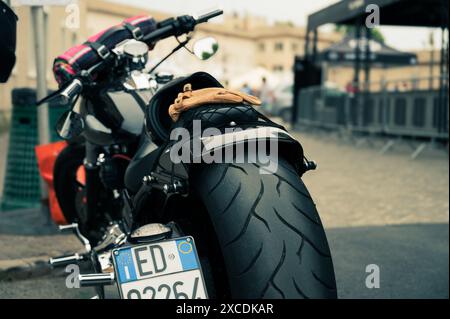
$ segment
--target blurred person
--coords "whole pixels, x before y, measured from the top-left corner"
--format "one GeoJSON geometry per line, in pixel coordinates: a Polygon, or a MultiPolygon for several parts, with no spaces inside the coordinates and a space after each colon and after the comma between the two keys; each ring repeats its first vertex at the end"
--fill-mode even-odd
{"type": "Polygon", "coordinates": [[[394,91],[395,92],[399,92],[400,90],[398,83],[397,82],[394,86],[393,92],[394,91]]]}
{"type": "Polygon", "coordinates": [[[262,84],[259,91],[259,97],[262,103],[261,105],[261,109],[266,113],[270,113],[270,110],[272,106],[273,100],[273,94],[269,86],[265,77],[262,77],[262,84]]]}
{"type": "Polygon", "coordinates": [[[345,90],[348,94],[350,97],[354,97],[355,95],[358,91],[358,89],[356,85],[353,81],[349,81],[346,86],[345,89],[345,90]]]}
{"type": "Polygon", "coordinates": [[[407,91],[409,90],[409,86],[408,82],[404,81],[403,83],[402,81],[402,85],[401,90],[403,91],[407,91]]]}
{"type": "Polygon", "coordinates": [[[242,88],[241,90],[242,92],[247,94],[252,95],[253,91],[248,84],[249,83],[245,83],[242,88]]]}

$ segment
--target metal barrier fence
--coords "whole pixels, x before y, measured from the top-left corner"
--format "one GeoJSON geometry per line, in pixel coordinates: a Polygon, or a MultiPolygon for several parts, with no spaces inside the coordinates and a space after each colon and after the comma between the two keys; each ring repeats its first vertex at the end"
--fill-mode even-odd
{"type": "Polygon", "coordinates": [[[449,115],[448,110],[448,91],[443,95],[436,89],[413,89],[406,91],[394,91],[382,90],[373,92],[368,91],[355,94],[322,87],[308,87],[300,91],[298,101],[298,117],[296,121],[298,126],[320,127],[330,129],[339,129],[344,128],[352,132],[356,132],[415,137],[435,139],[436,138],[448,140],[449,115]]]}

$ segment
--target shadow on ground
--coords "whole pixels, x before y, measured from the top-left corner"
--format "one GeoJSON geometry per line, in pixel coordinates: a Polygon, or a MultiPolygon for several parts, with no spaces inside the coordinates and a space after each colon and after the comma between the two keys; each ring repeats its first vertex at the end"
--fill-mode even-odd
{"type": "Polygon", "coordinates": [[[4,212],[0,211],[0,235],[13,235],[28,236],[47,235],[58,234],[58,228],[51,219],[48,212],[43,212],[38,209],[29,209],[25,210],[17,210],[4,212]]]}
{"type": "Polygon", "coordinates": [[[327,229],[327,235],[333,257],[337,282],[339,298],[449,298],[449,224],[416,224],[414,225],[379,226],[327,229]],[[380,289],[368,289],[365,284],[367,274],[365,267],[370,264],[377,264],[380,269],[380,289]]]}
{"type": "Polygon", "coordinates": [[[83,247],[76,237],[70,233],[68,234],[59,232],[56,225],[50,220],[48,212],[43,212],[38,209],[30,209],[28,210],[22,210],[3,212],[0,211],[0,262],[7,260],[18,260],[28,258],[42,257],[45,261],[50,256],[56,256],[80,251],[83,247]]]}

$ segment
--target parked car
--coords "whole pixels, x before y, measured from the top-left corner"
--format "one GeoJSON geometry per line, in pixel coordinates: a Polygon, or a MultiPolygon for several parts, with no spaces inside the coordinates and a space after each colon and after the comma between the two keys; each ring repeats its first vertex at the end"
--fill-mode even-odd
{"type": "Polygon", "coordinates": [[[284,122],[289,122],[291,118],[293,101],[293,84],[285,84],[279,86],[273,90],[274,101],[270,111],[270,115],[274,116],[278,116],[282,118],[284,122]]]}

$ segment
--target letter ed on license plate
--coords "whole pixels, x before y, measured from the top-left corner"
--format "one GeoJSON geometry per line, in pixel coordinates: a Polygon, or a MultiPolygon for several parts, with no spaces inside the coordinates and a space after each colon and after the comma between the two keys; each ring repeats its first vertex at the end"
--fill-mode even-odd
{"type": "Polygon", "coordinates": [[[122,247],[113,251],[113,259],[116,277],[116,280],[121,298],[126,299],[204,299],[208,298],[200,263],[196,250],[194,241],[191,236],[134,246],[122,247]]]}

